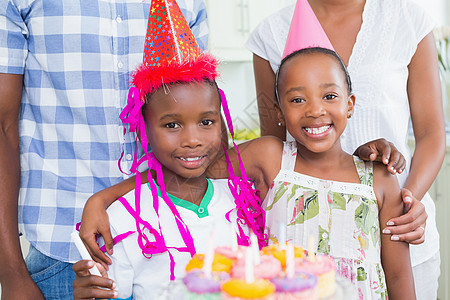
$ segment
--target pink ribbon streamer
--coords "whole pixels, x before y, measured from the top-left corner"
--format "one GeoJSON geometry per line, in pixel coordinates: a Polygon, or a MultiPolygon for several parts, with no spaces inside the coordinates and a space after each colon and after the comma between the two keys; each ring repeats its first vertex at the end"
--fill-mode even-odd
{"type": "MultiPolygon", "coordinates": [[[[143,254],[147,258],[151,258],[153,254],[168,252],[170,262],[171,280],[175,279],[174,273],[175,261],[169,249],[175,249],[181,252],[189,252],[192,257],[196,252],[192,236],[172,201],[168,197],[165,188],[161,165],[152,152],[148,152],[147,139],[144,120],[141,111],[143,103],[139,97],[139,90],[133,86],[129,91],[127,105],[121,113],[120,117],[124,124],[129,124],[128,132],[135,132],[140,139],[145,155],[137,162],[137,155],[134,155],[133,162],[129,173],[136,173],[135,192],[135,210],[131,207],[125,198],[121,197],[119,200],[136,221],[136,231],[138,234],[137,242],[143,254]],[[159,216],[159,203],[160,199],[157,192],[157,188],[151,175],[151,170],[156,171],[156,180],[161,192],[162,199],[171,211],[174,217],[178,228],[186,247],[168,247],[162,234],[161,226],[159,216]],[[154,228],[151,224],[140,217],[141,209],[141,175],[137,169],[144,161],[148,161],[148,181],[152,194],[153,202],[153,207],[158,217],[158,229],[154,228]],[[153,242],[147,235],[153,236],[153,242]]],[[[117,236],[114,240],[115,243],[132,234],[130,232],[117,236]]],[[[137,138],[134,145],[137,150],[137,138]]],[[[123,151],[121,157],[123,157],[123,151]]]]}
{"type": "Polygon", "coordinates": [[[219,89],[224,113],[226,120],[232,139],[233,144],[238,154],[239,167],[241,172],[242,178],[235,175],[228,153],[225,148],[225,155],[229,172],[228,185],[235,200],[236,208],[227,213],[226,216],[227,220],[230,221],[230,213],[235,210],[237,214],[237,224],[239,229],[238,240],[238,244],[243,245],[249,245],[249,236],[246,235],[243,229],[245,225],[249,227],[257,237],[259,246],[261,248],[267,244],[268,236],[264,233],[265,221],[265,212],[261,206],[261,200],[259,197],[259,191],[253,188],[253,183],[248,179],[243,162],[242,161],[239,150],[234,140],[234,131],[226,97],[223,90],[219,89]]]}
{"type": "MultiPolygon", "coordinates": [[[[129,124],[128,132],[135,132],[139,136],[145,155],[138,161],[135,154],[129,174],[136,173],[135,192],[135,208],[134,210],[124,197],[119,200],[136,221],[137,230],[118,235],[114,239],[114,244],[134,233],[138,233],[138,243],[143,255],[147,258],[151,258],[153,254],[162,253],[167,251],[170,259],[171,280],[175,280],[174,273],[175,261],[169,249],[175,249],[181,252],[189,252],[191,257],[196,253],[193,240],[188,228],[181,218],[175,206],[168,197],[165,188],[161,166],[154,154],[148,151],[145,125],[141,111],[143,103],[139,97],[139,90],[133,86],[129,92],[127,105],[121,113],[120,117],[124,124],[129,124]],[[186,247],[168,247],[162,234],[159,218],[159,199],[156,185],[152,178],[150,170],[154,170],[156,174],[156,182],[160,189],[164,203],[170,208],[186,247]],[[141,177],[137,169],[144,161],[148,161],[148,178],[153,200],[153,207],[158,217],[158,229],[154,228],[151,224],[141,218],[140,194],[141,190],[141,177]],[[152,236],[154,240],[149,239],[148,234],[152,236]]],[[[228,185],[235,200],[236,208],[230,211],[226,215],[227,220],[231,222],[229,216],[232,211],[236,211],[237,215],[238,237],[238,245],[248,245],[250,240],[243,229],[246,225],[258,238],[259,248],[267,244],[267,236],[264,232],[265,220],[265,213],[261,206],[261,202],[258,191],[254,189],[252,183],[247,177],[237,146],[234,141],[234,131],[225,95],[223,91],[219,89],[223,108],[229,130],[232,136],[234,146],[237,151],[242,178],[235,176],[234,171],[227,153],[225,152],[229,174],[228,185]]],[[[120,162],[124,154],[124,150],[119,161],[119,167],[121,171],[120,162]]],[[[137,138],[134,145],[137,150],[137,138]]]]}

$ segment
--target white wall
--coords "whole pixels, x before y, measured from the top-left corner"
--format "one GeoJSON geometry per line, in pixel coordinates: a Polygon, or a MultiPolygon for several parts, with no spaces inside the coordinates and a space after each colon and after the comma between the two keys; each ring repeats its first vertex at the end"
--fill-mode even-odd
{"type": "Polygon", "coordinates": [[[235,129],[252,129],[259,128],[259,122],[257,106],[252,62],[248,61],[249,62],[222,62],[219,70],[221,75],[218,81],[218,85],[226,94],[229,107],[233,121],[233,125],[235,129]]]}
{"type": "Polygon", "coordinates": [[[448,0],[413,0],[422,6],[436,21],[438,26],[446,25],[450,25],[450,1],[448,0]]]}

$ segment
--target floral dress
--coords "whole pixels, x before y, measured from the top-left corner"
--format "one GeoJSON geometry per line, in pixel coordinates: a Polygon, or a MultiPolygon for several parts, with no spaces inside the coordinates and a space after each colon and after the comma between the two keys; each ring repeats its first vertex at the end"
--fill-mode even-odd
{"type": "Polygon", "coordinates": [[[295,142],[285,142],[283,151],[282,168],[274,180],[264,202],[264,207],[266,211],[266,230],[269,236],[269,243],[277,242],[282,231],[286,231],[286,240],[291,241],[296,245],[307,247],[309,238],[313,238],[318,253],[328,254],[335,258],[338,275],[348,278],[357,288],[360,299],[388,299],[384,273],[381,264],[380,252],[381,248],[377,200],[372,186],[373,182],[373,170],[372,163],[367,163],[354,156],[355,165],[361,184],[324,180],[294,172],[297,150],[295,142]]]}

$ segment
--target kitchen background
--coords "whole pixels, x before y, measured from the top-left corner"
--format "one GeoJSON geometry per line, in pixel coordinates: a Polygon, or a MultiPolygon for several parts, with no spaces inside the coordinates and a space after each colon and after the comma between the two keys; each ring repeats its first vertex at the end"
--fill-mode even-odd
{"type": "MultiPolygon", "coordinates": [[[[252,63],[252,54],[243,46],[251,32],[264,17],[285,6],[295,2],[295,0],[205,0],[207,6],[210,30],[209,48],[212,53],[221,59],[221,78],[219,82],[220,87],[226,91],[229,104],[235,127],[243,138],[251,138],[256,135],[259,126],[252,63]]],[[[441,53],[442,70],[443,88],[443,97],[447,126],[447,148],[445,160],[438,177],[430,190],[432,197],[436,203],[437,222],[441,237],[441,275],[439,281],[438,299],[450,299],[450,217],[450,156],[450,28],[445,32],[436,32],[443,39],[438,43],[441,53]]],[[[415,0],[436,20],[438,27],[450,26],[450,0],[415,0]]],[[[24,256],[28,250],[28,243],[21,237],[24,256]]],[[[414,146],[413,137],[410,141],[412,149],[414,146]]]]}

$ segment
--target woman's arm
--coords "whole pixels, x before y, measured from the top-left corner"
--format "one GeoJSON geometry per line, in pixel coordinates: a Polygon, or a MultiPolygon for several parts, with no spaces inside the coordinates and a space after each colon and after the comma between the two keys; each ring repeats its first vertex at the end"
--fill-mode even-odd
{"type": "MultiPolygon", "coordinates": [[[[393,241],[389,235],[381,235],[381,259],[386,278],[386,282],[388,290],[389,299],[415,299],[414,279],[413,278],[409,252],[409,245],[405,242],[399,242],[393,241]]],[[[388,220],[403,213],[403,204],[401,198],[401,194],[398,182],[396,178],[387,172],[385,167],[379,164],[374,164],[374,188],[378,201],[380,210],[379,214],[380,230],[382,230],[388,220]]]]}
{"type": "MultiPolygon", "coordinates": [[[[431,32],[420,42],[408,68],[409,72],[408,85],[407,85],[411,116],[415,140],[415,150],[412,159],[410,172],[406,181],[404,187],[410,190],[417,199],[422,199],[435,179],[438,173],[443,161],[445,153],[445,131],[441,90],[438,67],[438,63],[434,38],[431,32]]],[[[418,211],[413,207],[408,213],[402,216],[391,220],[396,226],[388,228],[392,233],[398,235],[400,240],[405,239],[405,232],[417,231],[417,236],[423,234],[425,223],[417,219],[418,211]]],[[[412,241],[408,238],[412,244],[416,244],[422,242],[423,240],[412,241]]],[[[414,206],[420,209],[419,205],[414,206]]]]}
{"type": "Polygon", "coordinates": [[[268,135],[277,137],[282,140],[286,140],[286,128],[284,125],[278,126],[279,121],[274,106],[276,102],[274,86],[275,82],[275,75],[268,61],[254,54],[253,57],[253,62],[255,82],[257,101],[261,132],[261,136],[268,136],[268,135]]]}
{"type": "Polygon", "coordinates": [[[420,42],[411,62],[409,66],[408,93],[413,128],[415,140],[415,150],[412,159],[410,171],[409,175],[405,183],[405,187],[409,189],[418,199],[422,199],[435,179],[439,171],[443,161],[445,153],[445,130],[441,89],[438,65],[437,52],[434,38],[431,32],[420,42]]]}

